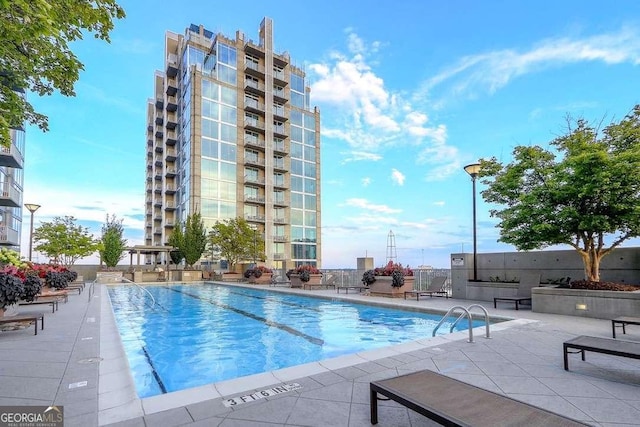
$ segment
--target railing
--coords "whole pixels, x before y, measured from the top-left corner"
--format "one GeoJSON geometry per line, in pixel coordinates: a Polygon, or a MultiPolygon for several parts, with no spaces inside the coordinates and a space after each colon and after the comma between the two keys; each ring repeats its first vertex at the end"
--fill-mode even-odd
{"type": "Polygon", "coordinates": [[[466,308],[459,305],[451,307],[432,331],[432,336],[435,337],[436,333],[439,328],[446,320],[450,315],[454,313],[458,310],[462,310],[462,312],[456,320],[452,324],[450,328],[450,333],[451,333],[459,321],[466,317],[468,320],[468,328],[469,338],[468,342],[473,344],[473,320],[470,311],[473,308],[481,308],[485,315],[486,339],[490,338],[489,320],[489,316],[487,310],[482,306],[478,304],[474,304],[466,308]]]}
{"type": "Polygon", "coordinates": [[[150,296],[152,300],[152,304],[151,308],[154,308],[156,304],[155,298],[153,296],[149,291],[137,283],[128,279],[124,278],[120,279],[124,282],[133,284],[134,285],[145,292],[150,296]]]}

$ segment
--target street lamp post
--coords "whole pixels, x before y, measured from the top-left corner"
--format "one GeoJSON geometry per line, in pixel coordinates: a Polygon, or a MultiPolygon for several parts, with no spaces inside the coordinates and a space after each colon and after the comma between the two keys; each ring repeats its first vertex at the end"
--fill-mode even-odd
{"type": "Polygon", "coordinates": [[[477,241],[476,218],[476,179],[479,173],[480,169],[480,163],[475,163],[467,165],[463,169],[470,175],[472,182],[472,190],[473,194],[472,198],[473,208],[473,281],[477,281],[477,241]]]}
{"type": "Polygon", "coordinates": [[[34,215],[35,211],[41,207],[40,205],[36,204],[32,204],[27,203],[25,206],[29,211],[31,215],[30,218],[30,226],[29,247],[29,261],[33,260],[32,259],[32,255],[33,235],[33,225],[34,215]]]}

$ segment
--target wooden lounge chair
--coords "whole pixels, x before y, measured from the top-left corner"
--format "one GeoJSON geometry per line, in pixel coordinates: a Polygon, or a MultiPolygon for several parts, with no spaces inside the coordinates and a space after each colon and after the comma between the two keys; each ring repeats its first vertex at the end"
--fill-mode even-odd
{"type": "Polygon", "coordinates": [[[516,296],[510,297],[494,297],[494,308],[497,308],[497,301],[515,302],[515,309],[518,310],[521,303],[526,302],[531,303],[531,288],[540,286],[540,274],[528,274],[526,273],[521,276],[520,281],[518,287],[516,296]]]}
{"type": "Polygon", "coordinates": [[[371,424],[378,424],[378,400],[393,400],[443,425],[454,426],[494,427],[507,425],[532,427],[537,426],[582,426],[589,425],[531,405],[460,381],[429,370],[425,370],[384,380],[370,382],[370,400],[371,424]],[[387,397],[379,399],[378,394],[387,397]]]}
{"type": "Polygon", "coordinates": [[[404,299],[407,299],[407,295],[415,296],[418,301],[420,296],[428,296],[433,297],[434,295],[439,296],[443,296],[448,298],[448,291],[444,290],[444,286],[448,278],[449,277],[443,276],[437,276],[433,277],[427,289],[423,290],[413,290],[404,292],[404,299]]]}
{"type": "Polygon", "coordinates": [[[41,320],[41,329],[44,329],[44,313],[28,313],[30,314],[18,315],[14,316],[0,317],[0,324],[15,323],[34,322],[34,335],[37,335],[38,329],[38,320],[41,320]]]}
{"type": "Polygon", "coordinates": [[[47,304],[52,306],[52,313],[54,313],[58,308],[58,299],[41,299],[43,300],[26,301],[22,300],[18,302],[19,307],[20,306],[41,305],[47,304]]]}

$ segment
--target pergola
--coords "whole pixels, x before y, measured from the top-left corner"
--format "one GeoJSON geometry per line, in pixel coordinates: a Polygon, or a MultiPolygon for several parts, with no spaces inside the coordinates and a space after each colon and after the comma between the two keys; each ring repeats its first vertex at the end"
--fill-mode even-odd
{"type": "Polygon", "coordinates": [[[157,259],[158,255],[164,253],[165,255],[165,259],[169,259],[169,252],[175,249],[173,246],[163,246],[141,245],[135,245],[135,246],[126,248],[130,255],[130,267],[133,267],[133,255],[137,253],[137,260],[136,267],[140,268],[140,255],[153,255],[154,260],[153,265],[157,265],[157,259]]]}

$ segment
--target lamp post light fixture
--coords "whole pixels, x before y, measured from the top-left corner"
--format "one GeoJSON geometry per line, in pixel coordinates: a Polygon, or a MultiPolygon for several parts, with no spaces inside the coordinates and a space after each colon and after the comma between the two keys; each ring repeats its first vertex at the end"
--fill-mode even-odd
{"type": "Polygon", "coordinates": [[[40,205],[27,203],[25,206],[30,213],[31,214],[30,219],[30,226],[29,247],[29,261],[33,260],[32,259],[33,236],[33,225],[34,215],[35,211],[41,207],[40,205]]]}
{"type": "Polygon", "coordinates": [[[477,241],[476,218],[476,179],[480,171],[480,163],[474,163],[468,165],[463,168],[470,175],[472,182],[472,190],[473,194],[472,198],[473,210],[473,281],[477,281],[477,241]]]}

